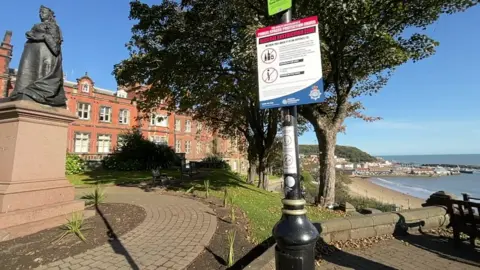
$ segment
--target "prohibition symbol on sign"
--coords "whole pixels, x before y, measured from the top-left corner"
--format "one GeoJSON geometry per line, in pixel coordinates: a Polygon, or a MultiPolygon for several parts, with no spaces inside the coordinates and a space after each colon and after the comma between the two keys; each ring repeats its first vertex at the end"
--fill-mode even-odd
{"type": "Polygon", "coordinates": [[[286,156],[285,154],[284,160],[284,164],[287,166],[291,166],[293,163],[293,158],[292,156],[287,154],[286,156]]]}
{"type": "Polygon", "coordinates": [[[262,62],[267,63],[265,64],[270,64],[274,62],[276,60],[277,56],[277,52],[273,49],[270,48],[263,51],[261,57],[262,62]]]}
{"type": "Polygon", "coordinates": [[[278,72],[276,69],[272,68],[268,68],[264,70],[262,74],[262,80],[266,83],[272,83],[276,81],[278,77],[278,72]]]}

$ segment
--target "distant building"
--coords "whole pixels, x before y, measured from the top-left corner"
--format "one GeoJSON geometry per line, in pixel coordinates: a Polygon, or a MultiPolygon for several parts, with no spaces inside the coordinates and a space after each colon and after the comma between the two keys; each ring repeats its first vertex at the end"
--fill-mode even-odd
{"type": "MultiPolygon", "coordinates": [[[[74,81],[69,81],[64,77],[64,84],[67,100],[67,109],[78,116],[78,120],[69,125],[67,152],[77,154],[88,160],[100,160],[107,155],[111,154],[116,147],[122,145],[122,134],[134,127],[138,127],[145,138],[159,144],[169,145],[178,153],[185,153],[188,161],[198,161],[215,152],[223,156],[234,171],[244,171],[248,165],[243,152],[239,150],[240,138],[232,137],[228,138],[216,133],[203,123],[193,120],[191,116],[168,111],[163,105],[147,115],[141,113],[137,108],[135,98],[139,93],[120,87],[116,91],[99,88],[91,77],[86,73],[74,81]]],[[[13,50],[11,43],[12,32],[6,32],[3,41],[0,45],[0,97],[7,97],[15,87],[16,71],[9,68],[13,50]]]]}
{"type": "Polygon", "coordinates": [[[411,172],[412,174],[417,175],[433,175],[435,173],[434,169],[430,168],[413,168],[411,172]]]}

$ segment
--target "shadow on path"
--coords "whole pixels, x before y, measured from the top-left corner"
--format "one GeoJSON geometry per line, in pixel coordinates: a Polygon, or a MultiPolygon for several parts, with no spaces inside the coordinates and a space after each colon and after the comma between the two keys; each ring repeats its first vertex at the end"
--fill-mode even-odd
{"type": "MultiPolygon", "coordinates": [[[[374,270],[381,269],[393,270],[397,268],[395,268],[370,260],[366,258],[349,253],[348,252],[336,249],[333,245],[327,244],[321,237],[317,242],[317,259],[322,259],[325,261],[338,266],[356,269],[374,270]],[[329,255],[322,254],[323,249],[333,251],[333,253],[329,255]]],[[[314,222],[314,225],[320,233],[322,232],[320,224],[314,222]]]]}
{"type": "Polygon", "coordinates": [[[395,237],[399,240],[406,242],[413,246],[435,254],[441,258],[477,267],[480,267],[480,247],[472,248],[468,243],[460,243],[462,244],[455,247],[453,237],[447,237],[430,234],[423,231],[422,228],[425,224],[424,222],[407,223],[401,213],[398,214],[400,218],[397,224],[395,232],[395,237]],[[415,231],[415,234],[408,233],[408,230],[414,228],[418,228],[418,235],[415,231]]]}
{"type": "Polygon", "coordinates": [[[124,256],[132,269],[134,270],[138,270],[140,269],[133,259],[129,253],[118,238],[110,224],[102,212],[98,207],[99,206],[95,206],[95,208],[98,214],[99,214],[108,230],[107,235],[110,239],[108,241],[112,248],[115,252],[116,254],[120,254],[124,256]]]}

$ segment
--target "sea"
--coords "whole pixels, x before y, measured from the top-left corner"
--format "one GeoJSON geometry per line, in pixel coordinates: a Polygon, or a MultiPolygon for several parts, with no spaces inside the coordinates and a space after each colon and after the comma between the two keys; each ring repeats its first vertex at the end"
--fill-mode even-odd
{"type": "MultiPolygon", "coordinates": [[[[444,191],[455,194],[460,197],[462,193],[468,193],[474,197],[480,198],[480,173],[464,174],[450,176],[436,177],[378,177],[370,179],[372,182],[381,186],[420,198],[427,199],[433,193],[437,191],[444,191]]],[[[468,165],[480,165],[480,154],[470,154],[468,155],[422,155],[400,156],[382,156],[385,160],[409,163],[428,164],[445,164],[468,165]]]]}

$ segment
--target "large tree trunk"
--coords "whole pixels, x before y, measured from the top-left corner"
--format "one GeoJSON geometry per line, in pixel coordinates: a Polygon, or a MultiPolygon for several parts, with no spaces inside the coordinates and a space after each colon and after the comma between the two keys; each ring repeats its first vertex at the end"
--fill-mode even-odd
{"type": "Polygon", "coordinates": [[[320,158],[319,162],[320,168],[319,167],[320,175],[319,179],[320,183],[319,192],[315,202],[323,207],[327,207],[334,204],[335,200],[335,183],[336,179],[335,172],[335,158],[336,136],[337,135],[335,131],[329,130],[317,129],[316,134],[319,144],[320,158]]]}
{"type": "Polygon", "coordinates": [[[262,183],[263,177],[263,173],[260,169],[259,167],[259,171],[258,174],[259,178],[257,188],[261,188],[260,187],[262,183]]]}
{"type": "Polygon", "coordinates": [[[247,182],[250,184],[254,184],[254,182],[256,174],[256,166],[255,162],[251,161],[249,163],[248,178],[247,182]]]}
{"type": "Polygon", "coordinates": [[[269,184],[269,177],[268,170],[264,172],[263,175],[263,179],[262,184],[263,182],[263,188],[264,190],[268,190],[269,184]]]}

